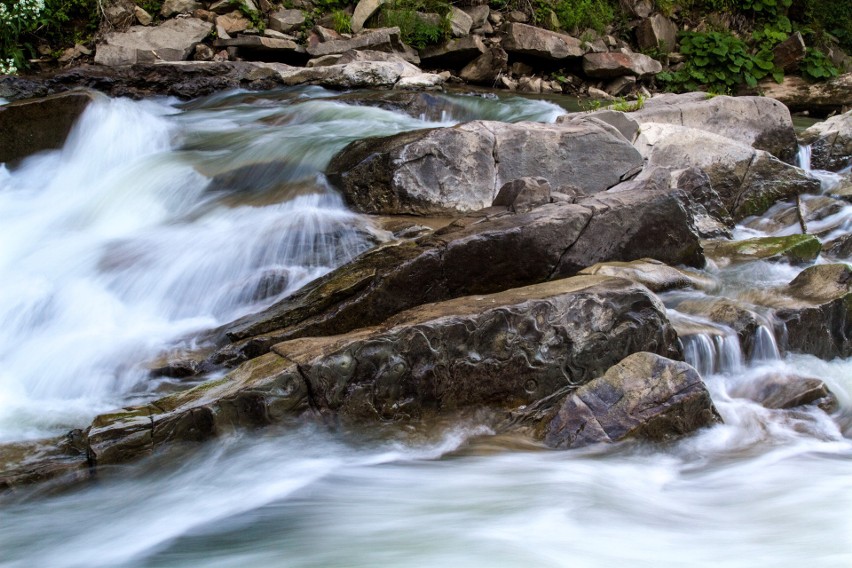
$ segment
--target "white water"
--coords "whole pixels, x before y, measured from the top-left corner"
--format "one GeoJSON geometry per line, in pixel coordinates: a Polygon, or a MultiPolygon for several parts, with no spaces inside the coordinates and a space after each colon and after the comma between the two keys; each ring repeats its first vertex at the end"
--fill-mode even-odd
{"type": "MultiPolygon", "coordinates": [[[[177,461],[162,457],[103,474],[99,482],[55,496],[26,495],[0,504],[0,565],[13,567],[247,567],[468,567],[849,567],[852,561],[852,360],[821,361],[810,356],[781,356],[770,327],[758,332],[756,353],[747,361],[732,330],[717,325],[713,333],[687,340],[687,356],[702,371],[724,423],[669,446],[632,445],[572,452],[544,451],[461,423],[429,434],[378,433],[357,439],[307,427],[292,431],[272,428],[216,441],[177,461]],[[830,417],[819,409],[767,410],[739,394],[767,372],[821,377],[837,396],[841,409],[830,417]]],[[[36,157],[14,171],[0,170],[0,391],[0,439],[11,440],[60,433],[151,389],[144,362],[181,339],[273,300],[251,300],[252,277],[281,270],[292,279],[282,294],[369,246],[369,224],[344,210],[316,172],[350,139],[431,125],[393,112],[320,100],[327,92],[311,89],[259,95],[227,94],[186,105],[116,101],[94,108],[63,151],[36,157]],[[209,177],[234,167],[277,159],[288,160],[283,188],[260,196],[235,188],[212,194],[205,190],[209,177]]],[[[800,269],[781,264],[758,263],[712,271],[720,281],[719,294],[733,297],[788,282],[800,269]]],[[[523,112],[549,119],[554,109],[515,102],[523,112]]],[[[501,112],[486,100],[481,115],[501,112]]]]}

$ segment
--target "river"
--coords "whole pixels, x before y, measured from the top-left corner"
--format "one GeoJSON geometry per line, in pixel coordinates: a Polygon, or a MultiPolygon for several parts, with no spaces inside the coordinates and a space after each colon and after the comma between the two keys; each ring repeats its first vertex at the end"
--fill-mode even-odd
{"type": "MultiPolygon", "coordinates": [[[[701,370],[725,423],[670,445],[631,444],[571,452],[548,452],[521,440],[494,435],[472,422],[449,423],[426,434],[376,432],[361,437],[307,427],[295,431],[275,428],[219,439],[175,460],[166,455],[104,473],[97,482],[56,494],[24,493],[0,503],[0,566],[77,567],[173,566],[250,567],[607,566],[849,567],[852,559],[852,360],[823,361],[806,355],[780,355],[778,331],[767,326],[759,348],[747,358],[729,329],[686,340],[687,359],[701,370]],[[822,378],[839,399],[839,409],[832,417],[817,409],[770,410],[737,395],[751,380],[772,371],[822,378]]],[[[552,121],[565,111],[551,102],[516,98],[444,96],[419,119],[389,108],[351,104],[351,98],[313,87],[262,93],[230,92],[187,103],[166,99],[137,102],[105,99],[90,106],[61,150],[39,154],[12,169],[0,169],[0,442],[38,439],[85,426],[99,413],[187,386],[176,380],[150,378],[149,363],[166,349],[192,349],[198,333],[262,308],[389,237],[369,219],[349,212],[321,174],[333,154],[354,139],[475,119],[552,121]],[[281,165],[273,170],[247,166],[274,161],[281,165]]],[[[759,262],[743,266],[707,268],[721,295],[746,298],[751,290],[789,283],[799,268],[759,262]]],[[[836,235],[852,229],[852,206],[823,222],[836,235]]],[[[662,296],[677,320],[677,303],[703,294],[674,292],[662,296]]],[[[757,229],[741,226],[738,237],[760,234],[757,229]]]]}

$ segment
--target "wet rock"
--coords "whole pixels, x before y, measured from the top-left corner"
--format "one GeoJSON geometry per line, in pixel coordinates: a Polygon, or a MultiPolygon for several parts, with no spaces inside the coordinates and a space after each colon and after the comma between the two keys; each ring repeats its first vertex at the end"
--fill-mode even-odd
{"type": "Polygon", "coordinates": [[[818,356],[822,358],[845,357],[852,355],[852,267],[846,264],[828,264],[813,266],[803,270],[787,287],[779,290],[792,301],[779,302],[780,308],[776,312],[777,317],[784,322],[787,327],[788,336],[787,340],[789,349],[818,356]]]}
{"type": "Polygon", "coordinates": [[[764,346],[759,344],[760,339],[758,335],[762,327],[767,333],[774,333],[774,326],[771,320],[756,307],[737,300],[726,298],[709,298],[703,299],[687,300],[679,303],[676,309],[680,312],[704,317],[713,322],[724,325],[734,330],[737,335],[744,354],[748,357],[764,358],[768,355],[765,351],[764,346]]]}
{"type": "Polygon", "coordinates": [[[490,49],[469,63],[460,71],[459,76],[467,82],[491,84],[495,82],[500,75],[506,70],[508,61],[508,55],[501,47],[495,47],[490,49]]]}
{"type": "Polygon", "coordinates": [[[677,36],[678,30],[676,25],[668,18],[661,14],[656,14],[643,20],[636,29],[636,37],[639,48],[644,51],[657,50],[662,53],[668,53],[674,51],[677,45],[677,36]]]}
{"type": "Polygon", "coordinates": [[[692,167],[680,172],[674,186],[684,191],[691,199],[691,212],[694,218],[698,234],[703,238],[731,238],[731,229],[734,225],[734,221],[718,194],[713,188],[710,178],[704,171],[699,168],[692,167]]]}
{"type": "Polygon", "coordinates": [[[419,52],[421,63],[426,67],[437,67],[462,68],[488,51],[480,36],[473,35],[447,41],[441,44],[426,47],[419,52]]]}
{"type": "Polygon", "coordinates": [[[234,346],[226,346],[213,360],[220,363],[264,354],[273,343],[291,338],[339,333],[378,323],[400,311],[423,304],[471,294],[488,293],[573,275],[583,268],[608,260],[627,261],[649,257],[673,264],[703,265],[703,254],[680,196],[666,192],[637,191],[597,199],[589,206],[560,201],[535,208],[528,213],[514,214],[503,212],[490,216],[460,219],[427,237],[393,246],[388,245],[366,252],[351,263],[313,282],[264,311],[238,320],[220,331],[234,346]],[[420,283],[414,289],[410,282],[420,283]]]}
{"type": "Polygon", "coordinates": [[[551,61],[562,61],[568,58],[578,58],[583,56],[586,50],[582,46],[582,41],[565,34],[550,31],[520,23],[512,23],[505,27],[505,36],[502,42],[503,49],[511,55],[530,56],[551,61]]]}
{"type": "Polygon", "coordinates": [[[798,151],[796,136],[789,110],[778,101],[765,97],[740,97],[718,96],[708,98],[707,93],[687,93],[679,95],[668,94],[656,96],[646,100],[642,108],[630,113],[632,119],[641,123],[649,122],[671,124],[708,131],[768,152],[786,162],[792,163],[798,151]]]}
{"type": "Polygon", "coordinates": [[[852,165],[852,110],[843,114],[832,117],[823,122],[813,125],[802,133],[800,138],[803,143],[811,145],[811,166],[816,169],[835,171],[841,170],[852,165]]]}
{"type": "Polygon", "coordinates": [[[476,121],[449,128],[423,130],[382,138],[368,139],[352,143],[333,158],[328,169],[329,179],[344,195],[348,203],[359,211],[384,214],[429,214],[477,210],[490,205],[503,184],[514,179],[542,175],[554,187],[571,184],[588,193],[595,193],[617,184],[624,175],[641,165],[641,157],[621,136],[595,123],[576,123],[564,125],[551,125],[531,123],[512,124],[476,121]]]}
{"type": "Polygon", "coordinates": [[[0,493],[27,485],[49,481],[61,481],[63,485],[87,480],[91,476],[86,453],[86,441],[82,431],[76,430],[65,436],[50,439],[4,444],[0,445],[0,493]]]}
{"type": "Polygon", "coordinates": [[[852,234],[847,234],[825,243],[822,250],[823,254],[840,260],[845,260],[852,259],[852,234]]]}
{"type": "Polygon", "coordinates": [[[555,413],[543,424],[542,433],[545,444],[555,449],[571,449],[599,443],[612,443],[630,438],[665,441],[677,438],[701,428],[720,423],[721,419],[698,372],[686,363],[670,360],[655,354],[641,352],[629,356],[609,369],[604,375],[582,386],[571,393],[560,403],[555,413]]]}
{"type": "Polygon", "coordinates": [[[619,277],[628,279],[643,285],[656,293],[674,289],[690,288],[705,289],[713,289],[717,287],[717,283],[713,279],[698,272],[692,272],[668,266],[664,263],[653,259],[641,259],[629,262],[616,262],[612,261],[596,264],[580,271],[579,274],[619,277]]]}
{"type": "Polygon", "coordinates": [[[36,152],[61,148],[74,124],[90,103],[97,99],[100,95],[95,92],[84,89],[40,98],[24,100],[0,106],[0,163],[7,163],[11,164],[36,152]]]}
{"type": "Polygon", "coordinates": [[[837,407],[837,400],[822,380],[816,378],[770,373],[748,382],[741,382],[731,389],[730,394],[736,397],[750,399],[769,409],[788,409],[808,405],[814,405],[830,413],[837,407]]]}
{"type": "Polygon", "coordinates": [[[800,77],[792,75],[785,76],[781,85],[770,79],[759,83],[758,88],[763,95],[777,100],[787,106],[791,112],[799,112],[808,111],[813,116],[827,116],[832,113],[843,112],[852,106],[852,71],[825,82],[811,83],[800,77]]]}
{"type": "Polygon", "coordinates": [[[664,306],[644,287],[619,279],[587,276],[567,279],[487,296],[472,296],[424,306],[400,314],[380,326],[342,335],[289,341],[275,345],[271,353],[242,365],[224,378],[146,405],[96,418],[89,432],[90,453],[97,465],[122,462],[180,441],[197,441],[237,427],[253,427],[293,418],[310,411],[330,412],[346,421],[407,420],[472,406],[488,406],[511,409],[543,399],[564,387],[586,383],[628,354],[645,348],[669,357],[680,357],[678,338],[666,319],[664,306]]]}
{"type": "Polygon", "coordinates": [[[195,45],[207,37],[213,28],[212,24],[195,18],[176,18],[154,27],[146,26],[133,26],[126,32],[107,33],[104,37],[104,43],[97,46],[94,63],[111,66],[130,65],[142,62],[169,61],[181,61],[189,58],[195,45]]]}
{"type": "Polygon", "coordinates": [[[782,162],[768,153],[724,137],[706,131],[673,125],[648,122],[643,124],[641,133],[634,144],[646,159],[648,166],[667,167],[671,169],[697,167],[708,175],[713,188],[735,220],[764,212],[776,202],[803,193],[818,193],[820,186],[818,180],[803,170],[782,162]]]}
{"type": "Polygon", "coordinates": [[[812,235],[792,235],[776,237],[762,237],[737,241],[707,241],[703,243],[706,255],[722,264],[759,260],[785,261],[794,264],[802,264],[812,262],[818,257],[822,246],[819,240],[812,235]]]}
{"type": "MultiPolygon", "coordinates": [[[[772,234],[794,226],[798,232],[800,228],[799,210],[807,225],[827,218],[843,210],[848,204],[843,201],[824,195],[808,195],[802,197],[799,205],[785,202],[777,204],[760,216],[743,220],[742,225],[746,227],[772,234]]],[[[838,219],[838,225],[843,221],[838,219]]],[[[827,230],[823,228],[820,232],[827,230]]]]}
{"type": "Polygon", "coordinates": [[[627,75],[633,75],[640,77],[654,75],[662,71],[662,65],[657,61],[643,54],[614,52],[606,52],[602,53],[588,53],[583,56],[583,72],[588,76],[594,78],[612,78],[627,75]]]}

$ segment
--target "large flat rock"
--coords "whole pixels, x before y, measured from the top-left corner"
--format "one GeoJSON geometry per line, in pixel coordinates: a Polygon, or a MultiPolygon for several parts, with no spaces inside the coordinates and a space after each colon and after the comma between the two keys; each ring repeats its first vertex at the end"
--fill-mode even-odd
{"type": "Polygon", "coordinates": [[[213,24],[196,18],[174,18],[155,27],[143,26],[132,26],[127,32],[114,32],[104,35],[104,42],[97,47],[95,58],[97,64],[112,66],[131,65],[137,63],[149,63],[159,61],[177,61],[186,60],[190,55],[195,45],[207,37],[213,28],[213,24]]]}

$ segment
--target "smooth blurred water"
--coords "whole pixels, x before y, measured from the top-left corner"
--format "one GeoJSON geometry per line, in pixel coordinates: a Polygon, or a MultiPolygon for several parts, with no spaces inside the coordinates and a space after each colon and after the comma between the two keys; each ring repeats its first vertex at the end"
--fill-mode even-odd
{"type": "MultiPolygon", "coordinates": [[[[97,482],[53,495],[23,492],[0,503],[0,566],[19,567],[530,567],[849,567],[852,557],[852,361],[780,355],[772,327],[758,330],[759,356],[745,357],[733,331],[695,316],[688,324],[707,333],[685,338],[689,361],[701,369],[724,423],[669,446],[633,444],[571,452],[547,451],[520,440],[497,436],[468,418],[420,432],[383,428],[358,436],[312,427],[277,427],[220,439],[185,454],[160,456],[101,474],[97,482]],[[741,394],[760,377],[779,373],[822,378],[837,396],[840,409],[831,416],[818,409],[767,410],[741,394]]],[[[0,170],[0,441],[34,438],[84,426],[93,415],[146,395],[152,384],[145,365],[165,349],[192,345],[194,334],[266,305],[383,239],[367,219],[348,212],[320,174],[332,155],[352,139],[479,118],[553,120],[559,112],[550,102],[449,96],[442,122],[430,122],[392,110],[346,103],[346,96],[310,88],[261,93],[225,93],[190,103],[109,101],[89,108],[64,150],[35,156],[13,170],[0,170]]],[[[782,264],[756,263],[707,271],[720,282],[716,294],[740,298],[790,281],[801,269],[782,264]]],[[[706,293],[663,296],[668,304],[706,293]]]]}

